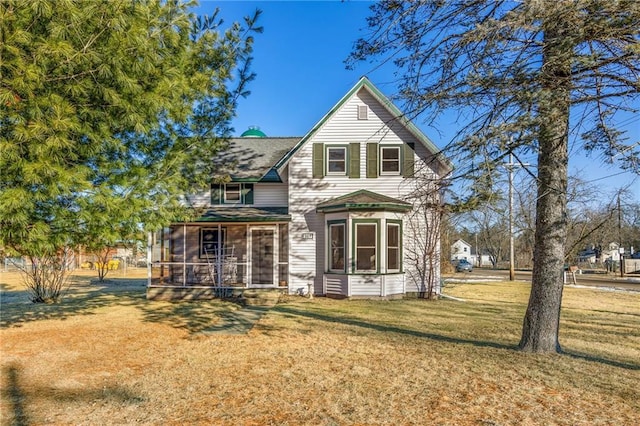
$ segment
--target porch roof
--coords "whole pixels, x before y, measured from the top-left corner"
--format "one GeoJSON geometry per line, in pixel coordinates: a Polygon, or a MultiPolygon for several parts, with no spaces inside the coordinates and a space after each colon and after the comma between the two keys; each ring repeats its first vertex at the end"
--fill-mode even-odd
{"type": "Polygon", "coordinates": [[[281,222],[290,221],[291,217],[288,213],[288,208],[272,208],[266,207],[262,208],[246,207],[214,207],[206,210],[202,216],[195,220],[195,222],[281,222]]]}
{"type": "Polygon", "coordinates": [[[412,205],[407,202],[380,194],[366,190],[360,190],[332,199],[328,200],[317,205],[316,211],[321,212],[332,212],[356,210],[380,210],[401,212],[405,212],[412,209],[412,205]]]}

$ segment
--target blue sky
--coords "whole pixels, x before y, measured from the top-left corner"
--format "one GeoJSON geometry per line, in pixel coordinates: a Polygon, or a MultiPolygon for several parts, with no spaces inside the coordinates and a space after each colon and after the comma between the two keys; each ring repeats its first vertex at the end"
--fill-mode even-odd
{"type": "MultiPolygon", "coordinates": [[[[257,126],[269,136],[304,136],[324,115],[362,76],[366,75],[387,96],[395,95],[397,89],[393,82],[393,66],[377,68],[373,65],[362,63],[354,71],[346,70],[344,62],[358,38],[366,35],[366,17],[370,15],[370,1],[223,1],[201,1],[197,11],[212,12],[216,7],[220,7],[220,15],[228,25],[259,9],[263,11],[259,24],[264,27],[264,33],[255,35],[253,71],[258,75],[250,85],[251,94],[241,101],[234,121],[235,135],[239,135],[250,126],[257,126]]],[[[632,182],[634,175],[620,172],[619,168],[602,164],[598,155],[587,157],[573,151],[570,163],[571,173],[578,174],[585,180],[591,181],[598,190],[607,191],[630,183],[636,200],[640,202],[640,178],[632,182]]],[[[445,116],[432,128],[420,122],[415,123],[437,146],[444,147],[458,129],[454,121],[445,116]]],[[[623,120],[623,129],[629,131],[630,141],[640,141],[640,119],[630,116],[623,120]]]]}

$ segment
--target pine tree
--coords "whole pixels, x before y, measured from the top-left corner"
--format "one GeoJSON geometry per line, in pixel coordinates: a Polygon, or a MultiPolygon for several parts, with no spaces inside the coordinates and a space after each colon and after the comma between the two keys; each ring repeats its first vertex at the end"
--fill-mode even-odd
{"type": "Polygon", "coordinates": [[[242,24],[234,23],[224,31],[218,15],[197,17],[190,12],[191,3],[155,0],[131,2],[58,0],[39,0],[34,2],[0,1],[0,245],[12,253],[37,259],[57,256],[67,247],[92,240],[112,241],[118,235],[99,231],[111,223],[118,223],[129,230],[143,223],[151,229],[187,213],[183,197],[186,192],[207,185],[212,173],[211,158],[224,146],[238,98],[247,94],[246,84],[253,78],[250,67],[254,33],[262,31],[255,23],[260,11],[242,24]]]}
{"type": "Polygon", "coordinates": [[[348,63],[369,59],[392,59],[399,70],[400,97],[407,101],[407,109],[432,119],[443,111],[458,110],[462,129],[451,145],[451,155],[458,156],[459,163],[473,166],[459,170],[471,178],[486,178],[482,171],[492,171],[509,154],[537,153],[537,195],[534,264],[531,294],[524,322],[520,348],[526,351],[553,352],[561,350],[558,338],[566,235],[567,179],[569,143],[580,143],[588,151],[599,150],[618,160],[623,168],[640,173],[640,153],[637,146],[626,144],[622,130],[617,128],[613,119],[617,110],[631,109],[640,92],[640,3],[634,0],[605,1],[601,0],[554,1],[548,0],[500,1],[475,0],[406,2],[391,0],[376,3],[368,20],[370,36],[357,41],[348,63]],[[472,165],[493,163],[493,167],[479,168],[472,165]]]}

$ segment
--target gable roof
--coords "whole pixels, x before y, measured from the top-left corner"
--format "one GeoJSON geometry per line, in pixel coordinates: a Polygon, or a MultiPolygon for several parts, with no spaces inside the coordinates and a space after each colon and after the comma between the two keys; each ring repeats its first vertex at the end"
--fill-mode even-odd
{"type": "Polygon", "coordinates": [[[458,239],[452,243],[452,246],[458,243],[459,242],[460,242],[467,246],[471,247],[471,244],[467,243],[465,240],[461,239],[458,239]]]}
{"type": "Polygon", "coordinates": [[[340,211],[363,210],[408,211],[412,209],[412,205],[407,202],[380,194],[363,189],[332,199],[328,200],[317,205],[316,211],[321,212],[335,212],[340,211]]]}
{"type": "Polygon", "coordinates": [[[363,76],[338,102],[331,110],[329,110],[315,126],[274,166],[279,169],[286,165],[291,158],[324,124],[334,114],[355,94],[361,89],[365,89],[423,145],[430,153],[436,157],[445,170],[445,174],[452,169],[451,163],[440,155],[440,151],[433,142],[412,123],[378,88],[374,86],[366,76],[363,76]]]}
{"type": "Polygon", "coordinates": [[[231,165],[230,178],[235,182],[281,182],[281,178],[273,166],[283,157],[300,141],[300,137],[243,137],[239,138],[230,138],[229,147],[216,157],[215,161],[222,165],[231,165]]]}

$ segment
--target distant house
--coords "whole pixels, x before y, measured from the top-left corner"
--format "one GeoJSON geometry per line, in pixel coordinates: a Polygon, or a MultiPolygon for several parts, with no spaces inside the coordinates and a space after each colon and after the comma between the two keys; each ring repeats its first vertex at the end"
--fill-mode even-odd
{"type": "Polygon", "coordinates": [[[616,262],[620,260],[619,245],[617,242],[611,242],[604,247],[600,246],[591,246],[579,252],[577,258],[578,262],[584,262],[593,264],[596,263],[601,263],[614,261],[616,262]]]}
{"type": "MultiPolygon", "coordinates": [[[[308,293],[337,297],[387,297],[422,291],[419,268],[412,257],[420,248],[419,242],[428,227],[431,209],[440,202],[437,181],[450,172],[450,166],[433,143],[408,120],[368,79],[362,77],[304,137],[269,137],[257,128],[250,129],[239,138],[230,139],[230,148],[224,155],[234,166],[229,172],[230,182],[211,185],[210,191],[190,196],[189,201],[203,213],[192,222],[174,224],[149,238],[153,257],[147,294],[149,298],[215,294],[220,289],[255,288],[279,288],[290,293],[308,293]],[[430,183],[434,188],[430,203],[419,203],[414,196],[430,183]]],[[[439,242],[438,238],[427,262],[433,266],[429,272],[439,286],[439,242]]]]}
{"type": "Polygon", "coordinates": [[[452,261],[464,259],[475,265],[476,263],[476,256],[471,254],[472,245],[461,239],[457,239],[451,246],[451,259],[452,261]]]}

